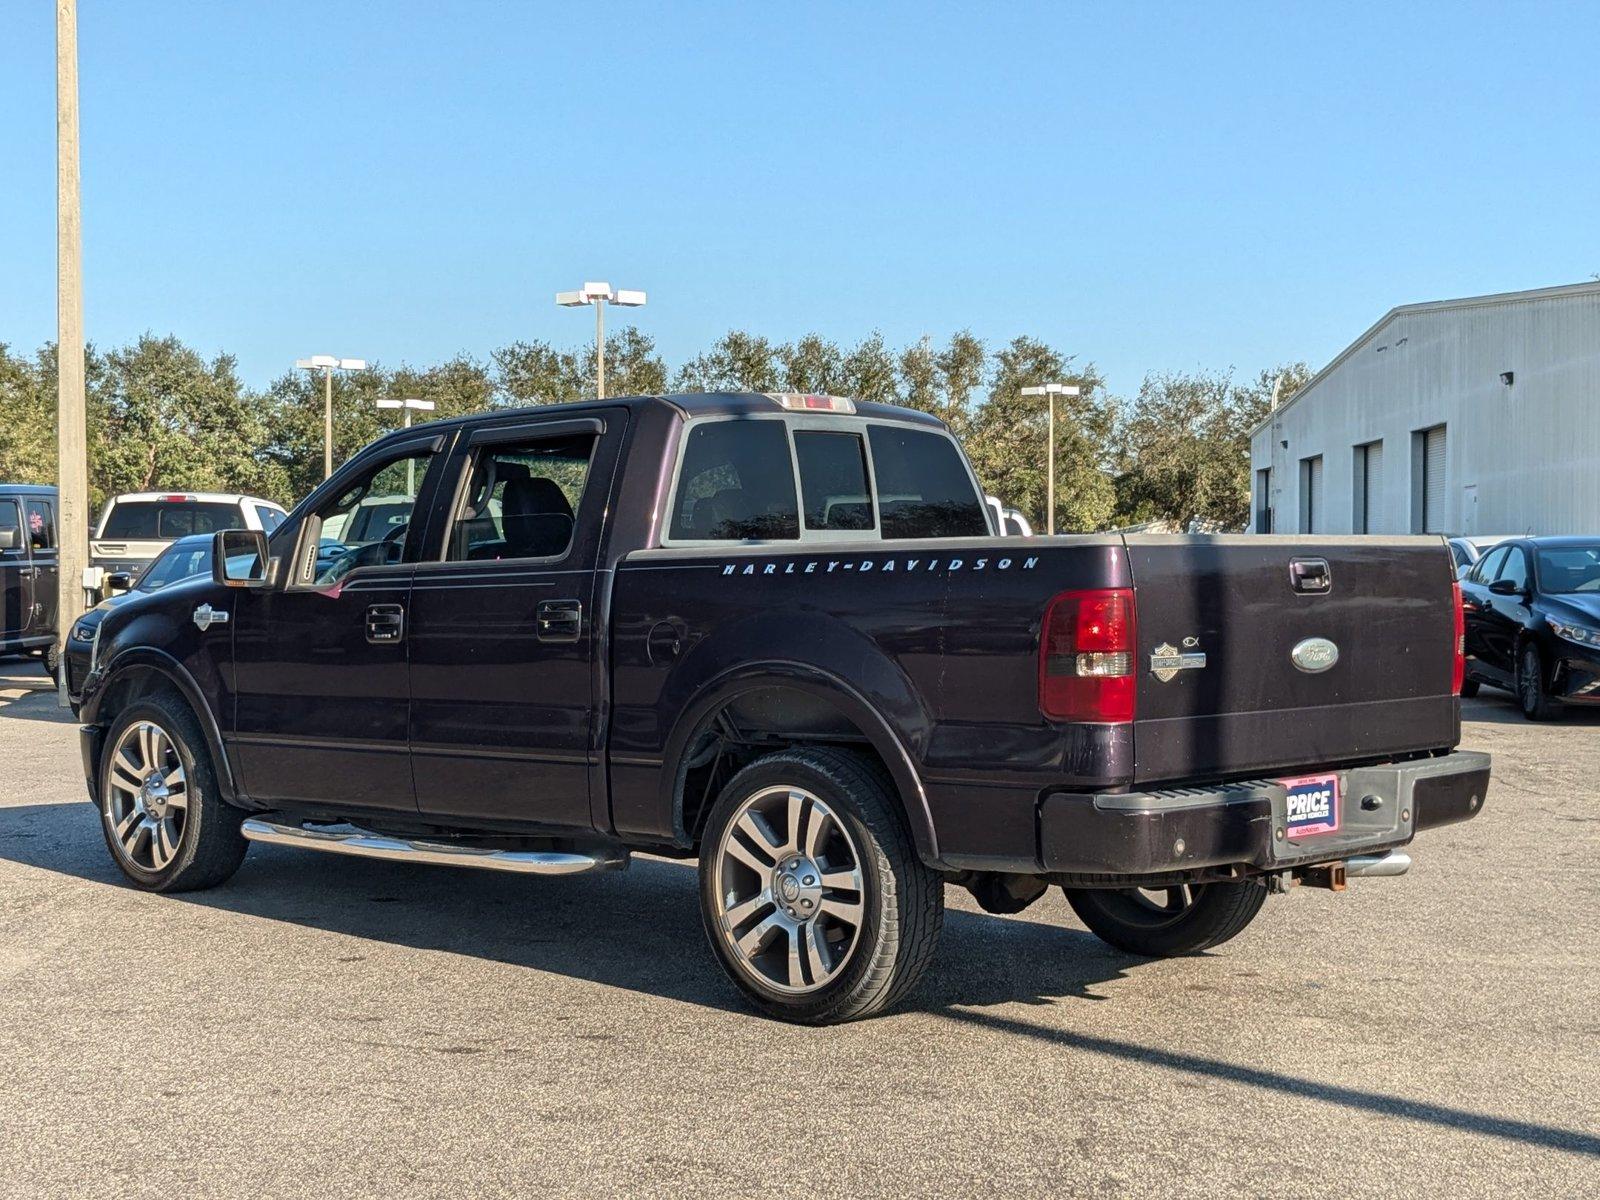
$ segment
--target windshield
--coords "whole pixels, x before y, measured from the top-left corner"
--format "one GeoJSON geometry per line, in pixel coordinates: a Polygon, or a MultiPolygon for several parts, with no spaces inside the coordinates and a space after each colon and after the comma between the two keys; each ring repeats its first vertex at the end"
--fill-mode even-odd
{"type": "Polygon", "coordinates": [[[1596,544],[1540,548],[1536,551],[1538,578],[1541,591],[1551,594],[1600,593],[1600,542],[1596,544]]]}
{"type": "Polygon", "coordinates": [[[154,560],[140,577],[135,590],[141,592],[154,592],[177,582],[197,575],[210,573],[212,545],[209,539],[202,543],[194,545],[173,545],[154,560]]]}
{"type": "Polygon", "coordinates": [[[237,505],[216,502],[162,501],[125,501],[114,504],[100,535],[101,539],[168,540],[200,533],[210,533],[243,526],[242,513],[237,505]]]}

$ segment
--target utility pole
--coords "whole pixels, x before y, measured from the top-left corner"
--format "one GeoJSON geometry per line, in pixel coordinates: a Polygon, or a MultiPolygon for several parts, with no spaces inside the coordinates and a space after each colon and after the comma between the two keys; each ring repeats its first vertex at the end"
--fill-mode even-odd
{"type": "Polygon", "coordinates": [[[613,290],[608,282],[585,282],[581,289],[556,293],[557,306],[570,307],[593,305],[596,311],[596,392],[598,399],[605,398],[604,350],[604,307],[609,303],[624,307],[640,307],[646,303],[646,293],[642,291],[622,289],[613,290]]]}
{"type": "Polygon", "coordinates": [[[88,493],[86,447],[86,411],[83,306],[76,0],[57,0],[58,210],[58,577],[57,581],[58,699],[63,708],[69,706],[65,660],[65,638],[85,608],[83,585],[88,546],[88,493]]]}
{"type": "Polygon", "coordinates": [[[1057,383],[1049,383],[1042,385],[1023,387],[1020,394],[1024,396],[1047,396],[1048,411],[1047,432],[1048,447],[1047,460],[1047,503],[1046,526],[1048,535],[1055,535],[1055,489],[1056,467],[1055,400],[1058,395],[1075,397],[1080,395],[1080,386],[1057,383]]]}

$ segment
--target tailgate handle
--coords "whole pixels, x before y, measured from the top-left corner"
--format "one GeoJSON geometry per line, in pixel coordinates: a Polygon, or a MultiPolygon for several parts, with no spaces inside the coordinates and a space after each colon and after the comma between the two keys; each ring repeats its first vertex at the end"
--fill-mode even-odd
{"type": "Polygon", "coordinates": [[[1290,561],[1289,570],[1292,588],[1298,593],[1319,594],[1331,591],[1331,569],[1326,559],[1314,558],[1298,558],[1290,561]]]}

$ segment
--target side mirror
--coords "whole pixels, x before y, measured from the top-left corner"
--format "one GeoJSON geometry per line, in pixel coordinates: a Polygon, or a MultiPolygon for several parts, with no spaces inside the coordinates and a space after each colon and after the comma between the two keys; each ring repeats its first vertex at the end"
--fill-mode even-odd
{"type": "Polygon", "coordinates": [[[5,551],[18,549],[20,544],[20,531],[15,527],[0,527],[0,551],[5,551]]]}
{"type": "Polygon", "coordinates": [[[1508,579],[1498,579],[1489,584],[1488,590],[1495,595],[1508,596],[1519,596],[1523,594],[1523,588],[1513,581],[1508,579]]]}
{"type": "Polygon", "coordinates": [[[134,577],[132,573],[126,572],[111,572],[105,578],[105,584],[110,591],[124,592],[130,590],[134,583],[134,577]]]}
{"type": "Polygon", "coordinates": [[[213,582],[231,588],[260,588],[266,586],[267,540],[263,531],[233,529],[216,532],[213,541],[212,568],[213,582]]]}

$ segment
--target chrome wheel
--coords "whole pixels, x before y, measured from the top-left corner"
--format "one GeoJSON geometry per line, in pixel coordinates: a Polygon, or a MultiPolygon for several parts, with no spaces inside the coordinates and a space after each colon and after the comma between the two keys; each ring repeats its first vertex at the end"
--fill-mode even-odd
{"type": "Polygon", "coordinates": [[[791,996],[815,992],[837,977],[849,961],[859,941],[866,915],[862,855],[840,816],[815,794],[793,786],[774,786],[757,791],[740,805],[726,829],[713,861],[718,929],[739,969],[764,988],[791,996]]]}
{"type": "Polygon", "coordinates": [[[189,804],[188,778],[176,743],[166,731],[151,721],[139,721],[127,726],[111,750],[102,812],[112,845],[128,864],[141,871],[157,873],[166,869],[177,855],[187,823],[189,804]]]}

